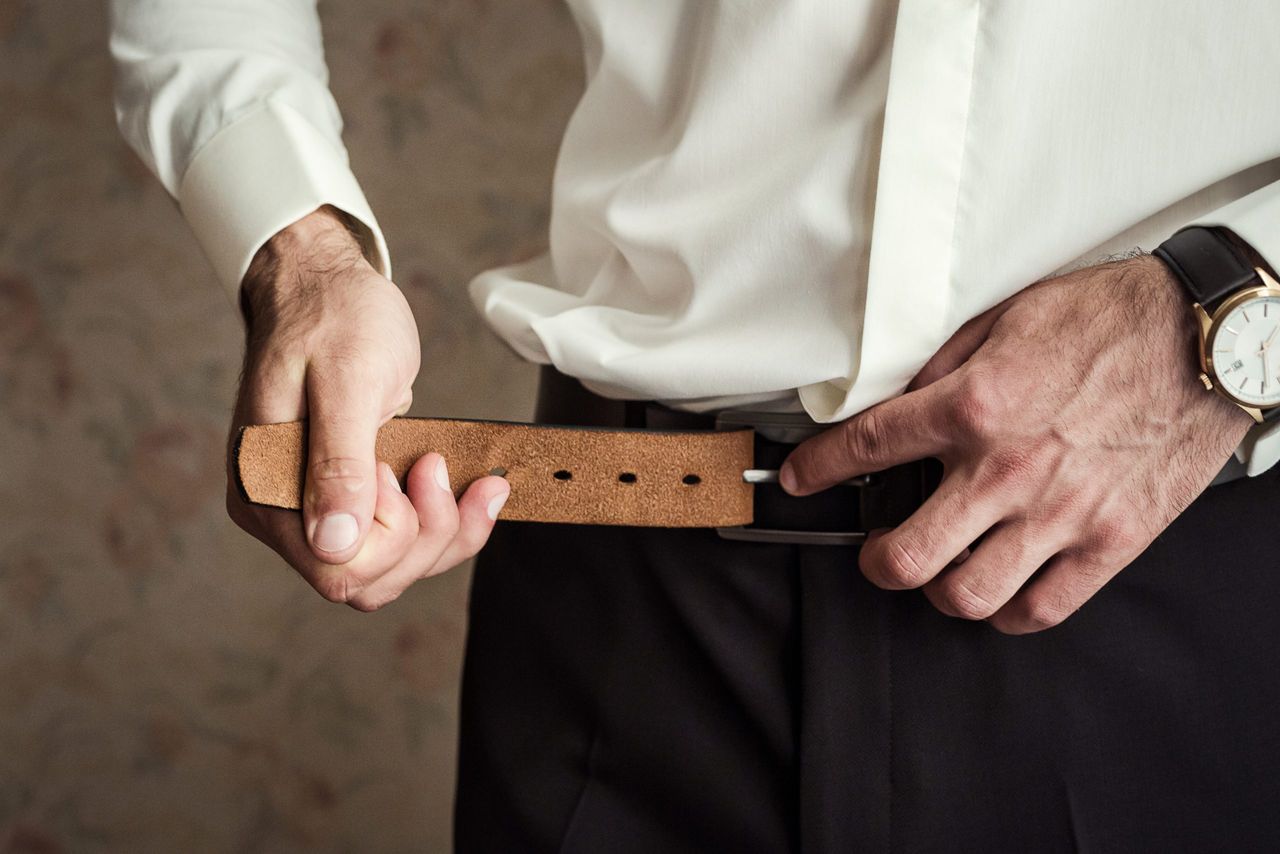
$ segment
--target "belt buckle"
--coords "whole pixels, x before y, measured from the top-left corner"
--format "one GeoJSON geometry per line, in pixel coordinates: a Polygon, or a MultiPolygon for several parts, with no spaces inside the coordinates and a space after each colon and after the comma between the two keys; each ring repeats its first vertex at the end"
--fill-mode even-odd
{"type": "MultiPolygon", "coordinates": [[[[749,427],[767,439],[785,443],[797,443],[828,428],[831,425],[816,423],[805,413],[777,412],[760,412],[738,409],[728,409],[716,413],[714,427],[717,431],[738,429],[749,427]]],[[[731,540],[822,545],[843,545],[864,543],[867,536],[866,531],[817,531],[736,525],[715,527],[715,531],[722,538],[731,540]]],[[[836,485],[863,486],[870,482],[869,476],[859,476],[836,485]]],[[[757,479],[753,482],[770,482],[769,480],[757,479]]]]}

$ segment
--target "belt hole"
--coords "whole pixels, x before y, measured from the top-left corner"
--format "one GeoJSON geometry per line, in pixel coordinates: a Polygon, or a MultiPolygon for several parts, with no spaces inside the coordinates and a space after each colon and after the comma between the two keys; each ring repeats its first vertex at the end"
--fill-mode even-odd
{"type": "Polygon", "coordinates": [[[685,475],[682,479],[682,482],[687,485],[697,485],[701,479],[697,474],[690,473],[685,475]]]}
{"type": "Polygon", "coordinates": [[[567,481],[571,479],[572,475],[570,471],[561,469],[553,473],[553,477],[562,481],[567,481]]]}
{"type": "Polygon", "coordinates": [[[618,475],[618,480],[623,483],[635,483],[637,479],[636,473],[630,472],[623,472],[618,475]]]}

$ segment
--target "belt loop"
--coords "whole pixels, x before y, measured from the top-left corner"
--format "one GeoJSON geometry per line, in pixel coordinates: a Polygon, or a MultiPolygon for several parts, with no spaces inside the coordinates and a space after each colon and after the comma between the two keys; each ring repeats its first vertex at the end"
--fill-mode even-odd
{"type": "Polygon", "coordinates": [[[647,426],[647,407],[648,401],[628,399],[624,401],[625,405],[624,426],[628,428],[642,428],[647,426]]]}

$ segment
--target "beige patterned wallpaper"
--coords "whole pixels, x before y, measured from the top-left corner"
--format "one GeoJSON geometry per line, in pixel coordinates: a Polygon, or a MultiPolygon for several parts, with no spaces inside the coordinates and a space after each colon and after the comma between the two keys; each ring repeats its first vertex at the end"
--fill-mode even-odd
{"type": "MultiPolygon", "coordinates": [[[[122,142],[113,122],[105,4],[88,0],[0,0],[0,851],[445,851],[450,835],[457,692],[469,575],[466,566],[420,584],[391,606],[368,616],[321,600],[272,553],[229,523],[222,507],[221,449],[239,364],[241,328],[171,200],[122,142]]],[[[333,88],[344,113],[353,166],[386,230],[397,273],[421,326],[423,358],[413,414],[524,419],[531,413],[535,374],[479,323],[464,286],[477,271],[529,255],[544,246],[550,178],[560,135],[582,85],[578,40],[564,8],[550,0],[329,0],[321,3],[333,88]]]]}

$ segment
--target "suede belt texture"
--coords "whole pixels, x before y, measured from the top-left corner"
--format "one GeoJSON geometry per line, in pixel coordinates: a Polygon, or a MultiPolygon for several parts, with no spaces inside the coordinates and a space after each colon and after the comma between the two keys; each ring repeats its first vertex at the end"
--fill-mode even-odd
{"type": "MultiPolygon", "coordinates": [[[[442,418],[394,418],[378,431],[375,456],[389,465],[402,485],[410,467],[422,454],[435,450],[448,460],[455,498],[475,479],[494,473],[502,474],[512,486],[501,516],[507,520],[671,527],[706,527],[744,525],[753,522],[753,484],[743,481],[743,472],[754,467],[753,430],[666,430],[555,425],[486,420],[442,418]]],[[[289,509],[300,508],[305,469],[306,427],[305,421],[242,427],[232,453],[236,480],[243,497],[251,503],[289,509]]]]}
{"type": "MultiPolygon", "coordinates": [[[[403,487],[408,468],[422,455],[433,450],[447,458],[455,498],[476,478],[499,473],[511,483],[511,493],[499,517],[506,520],[683,528],[751,526],[806,528],[824,519],[833,526],[858,530],[895,526],[913,514],[943,477],[941,463],[933,459],[897,466],[876,475],[872,484],[849,496],[823,493],[801,498],[787,496],[775,485],[749,483],[742,476],[749,469],[778,466],[790,447],[753,428],[715,429],[716,415],[672,409],[655,401],[622,400],[599,396],[549,364],[541,367],[533,423],[462,418],[394,418],[378,431],[376,457],[388,463],[403,487]]],[[[242,497],[252,504],[299,510],[305,472],[306,422],[243,426],[232,449],[232,471],[242,497]]],[[[1213,483],[1226,482],[1244,476],[1244,467],[1233,456],[1213,483]]]]}

